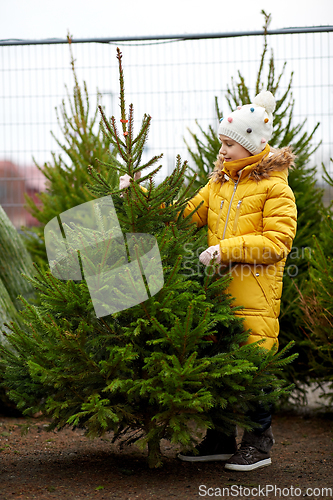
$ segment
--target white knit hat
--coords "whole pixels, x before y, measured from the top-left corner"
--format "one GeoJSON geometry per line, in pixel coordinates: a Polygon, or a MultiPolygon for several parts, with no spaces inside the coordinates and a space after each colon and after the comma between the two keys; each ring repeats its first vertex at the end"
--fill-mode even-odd
{"type": "Polygon", "coordinates": [[[218,135],[224,135],[234,140],[241,145],[248,151],[254,155],[260,153],[266,146],[272,135],[273,129],[273,113],[276,105],[274,95],[269,91],[261,91],[254,99],[253,104],[249,104],[240,106],[226,118],[221,119],[218,130],[218,135]]]}

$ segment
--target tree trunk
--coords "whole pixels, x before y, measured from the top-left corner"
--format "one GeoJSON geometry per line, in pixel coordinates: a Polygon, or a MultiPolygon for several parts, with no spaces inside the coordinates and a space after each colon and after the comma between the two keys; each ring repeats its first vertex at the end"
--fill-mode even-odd
{"type": "Polygon", "coordinates": [[[160,448],[160,439],[159,433],[155,433],[157,434],[153,438],[148,441],[148,463],[150,468],[158,468],[162,466],[162,454],[160,448]]]}

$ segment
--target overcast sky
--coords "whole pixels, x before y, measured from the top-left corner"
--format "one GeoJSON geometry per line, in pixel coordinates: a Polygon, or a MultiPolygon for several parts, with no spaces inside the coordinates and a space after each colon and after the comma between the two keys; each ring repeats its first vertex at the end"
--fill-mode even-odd
{"type": "Polygon", "coordinates": [[[0,0],[0,39],[16,38],[23,39],[65,38],[68,30],[76,38],[108,37],[113,36],[197,33],[225,32],[232,31],[261,30],[264,17],[260,14],[261,8],[272,15],[271,29],[300,26],[309,26],[333,24],[333,0],[305,0],[301,2],[288,0],[240,0],[236,1],[210,0],[97,0],[0,0]]]}

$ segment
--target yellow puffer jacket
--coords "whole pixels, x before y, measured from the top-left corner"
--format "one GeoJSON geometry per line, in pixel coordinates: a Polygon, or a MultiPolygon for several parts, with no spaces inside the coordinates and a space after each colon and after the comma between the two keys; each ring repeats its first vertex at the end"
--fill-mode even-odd
{"type": "Polygon", "coordinates": [[[272,153],[268,144],[262,153],[244,159],[226,163],[218,159],[212,178],[188,204],[184,216],[188,214],[203,201],[202,205],[192,218],[199,227],[208,224],[208,246],[220,244],[221,264],[229,266],[233,279],[227,290],[234,298],[233,305],[245,307],[235,313],[245,319],[243,328],[252,330],[247,342],[249,343],[265,338],[264,347],[270,350],[276,342],[279,331],[280,300],[282,292],[282,281],[286,258],[291,249],[296,230],[297,212],[293,193],[288,184],[288,170],[293,164],[294,156],[288,147],[272,153]]]}

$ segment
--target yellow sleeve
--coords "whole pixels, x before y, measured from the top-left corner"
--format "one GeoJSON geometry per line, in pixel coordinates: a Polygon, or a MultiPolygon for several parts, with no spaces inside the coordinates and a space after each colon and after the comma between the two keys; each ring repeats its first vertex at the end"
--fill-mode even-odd
{"type": "Polygon", "coordinates": [[[199,209],[192,215],[192,221],[196,223],[199,228],[207,224],[208,212],[209,204],[210,182],[208,182],[204,187],[200,189],[196,196],[191,199],[188,203],[186,208],[184,212],[184,217],[188,216],[195,208],[199,206],[201,202],[203,202],[199,209]]]}

